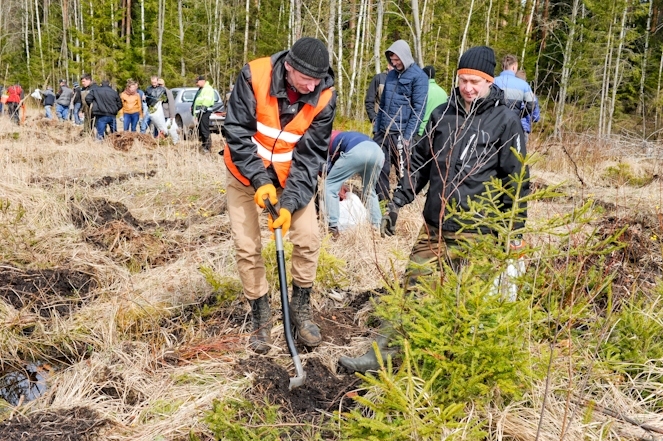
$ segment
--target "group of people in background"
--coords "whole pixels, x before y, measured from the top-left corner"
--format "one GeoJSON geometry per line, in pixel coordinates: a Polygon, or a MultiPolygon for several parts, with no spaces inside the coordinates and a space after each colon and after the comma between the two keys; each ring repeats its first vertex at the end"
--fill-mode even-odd
{"type": "MultiPolygon", "coordinates": [[[[65,79],[59,81],[58,91],[54,92],[53,87],[47,85],[42,92],[38,89],[31,95],[41,102],[44,108],[44,118],[51,120],[56,119],[61,122],[70,121],[74,124],[82,126],[85,133],[96,133],[96,139],[101,140],[109,133],[114,133],[118,130],[116,119],[119,114],[123,124],[124,131],[151,133],[156,137],[167,136],[176,144],[180,139],[177,131],[175,102],[171,90],[165,86],[165,80],[156,76],[152,76],[148,87],[143,91],[137,81],[133,79],[127,80],[124,89],[120,92],[113,88],[108,80],[102,80],[100,84],[95,83],[89,74],[84,74],[81,78],[81,84],[74,82],[71,88],[65,79]]],[[[209,152],[211,148],[210,117],[215,99],[215,91],[203,76],[198,76],[196,80],[198,90],[191,107],[192,116],[196,119],[199,137],[204,151],[209,152]]],[[[15,123],[20,123],[19,106],[24,102],[25,94],[19,83],[5,89],[0,85],[0,93],[3,97],[0,103],[0,116],[6,105],[8,114],[15,123]]]]}

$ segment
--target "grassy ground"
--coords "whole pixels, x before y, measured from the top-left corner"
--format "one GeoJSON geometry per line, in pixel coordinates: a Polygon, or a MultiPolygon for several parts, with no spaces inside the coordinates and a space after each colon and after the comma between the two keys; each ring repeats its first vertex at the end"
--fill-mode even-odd
{"type": "MultiPolygon", "coordinates": [[[[314,351],[301,353],[310,378],[305,389],[288,392],[286,383],[293,371],[279,320],[273,325],[274,349],[261,358],[245,351],[250,327],[248,309],[241,296],[225,204],[225,172],[221,138],[215,135],[213,154],[201,154],[194,144],[158,145],[142,137],[95,142],[70,125],[46,122],[33,112],[20,128],[0,117],[0,165],[4,173],[0,186],[0,315],[0,357],[3,374],[0,390],[5,399],[0,439],[18,439],[19,433],[30,433],[31,439],[132,440],[214,439],[205,418],[215,402],[270,402],[280,407],[270,425],[284,438],[333,439],[340,437],[329,426],[332,412],[352,407],[351,392],[361,387],[358,379],[341,371],[337,365],[339,355],[365,351],[371,331],[372,298],[401,275],[412,242],[421,224],[422,198],[402,210],[395,237],[383,238],[367,227],[343,234],[338,241],[325,240],[320,272],[329,277],[317,286],[313,302],[325,342],[314,351]],[[343,272],[330,273],[341,260],[343,272]]],[[[560,184],[565,196],[530,204],[530,222],[540,224],[589,200],[605,209],[605,217],[596,223],[611,228],[629,226],[629,253],[615,289],[623,298],[636,291],[656,295],[661,269],[661,162],[654,152],[635,145],[579,137],[559,142],[534,138],[531,149],[542,158],[531,170],[534,186],[560,184]]],[[[662,367],[657,359],[637,378],[605,371],[577,362],[578,349],[562,333],[548,345],[553,353],[547,377],[529,390],[526,401],[494,406],[488,439],[573,439],[645,439],[653,433],[626,421],[626,417],[663,429],[651,396],[659,397],[662,367]]],[[[542,245],[549,237],[528,237],[534,245],[542,245]]],[[[279,310],[277,290],[274,286],[272,309],[279,310]]],[[[249,420],[244,425],[262,427],[261,421],[249,420]]],[[[270,235],[265,227],[263,244],[268,244],[270,235]]],[[[531,351],[543,350],[532,342],[531,351]]]]}

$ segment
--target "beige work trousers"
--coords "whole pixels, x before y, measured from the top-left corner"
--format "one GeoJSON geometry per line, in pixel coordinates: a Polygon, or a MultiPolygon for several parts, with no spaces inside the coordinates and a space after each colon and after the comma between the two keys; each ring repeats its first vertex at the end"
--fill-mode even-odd
{"type": "MultiPolygon", "coordinates": [[[[226,191],[228,212],[230,220],[236,254],[237,267],[247,300],[255,300],[266,294],[269,289],[267,282],[265,268],[261,253],[262,248],[259,216],[262,210],[257,206],[254,200],[255,191],[252,186],[245,186],[228,171],[226,177],[227,186],[226,191]]],[[[291,259],[292,267],[291,273],[295,284],[300,287],[305,288],[311,287],[315,279],[318,258],[320,247],[320,238],[314,201],[312,200],[305,208],[295,211],[292,216],[289,238],[294,245],[291,259]]],[[[278,188],[276,193],[280,196],[282,190],[278,188]]]]}

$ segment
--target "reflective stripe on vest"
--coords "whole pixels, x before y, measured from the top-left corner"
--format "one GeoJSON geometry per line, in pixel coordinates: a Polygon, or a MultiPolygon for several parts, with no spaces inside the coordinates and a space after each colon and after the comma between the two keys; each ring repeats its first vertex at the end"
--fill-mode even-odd
{"type": "MultiPolygon", "coordinates": [[[[314,119],[329,103],[333,95],[332,89],[326,89],[321,92],[316,107],[306,103],[285,127],[281,128],[278,99],[270,94],[272,79],[272,67],[270,58],[266,57],[249,62],[252,86],[256,103],[256,132],[251,139],[257,149],[257,154],[261,157],[266,168],[272,166],[276,172],[281,187],[285,188],[287,178],[289,173],[295,147],[314,119]]],[[[249,180],[241,174],[232,161],[230,151],[224,155],[224,160],[229,171],[241,182],[245,185],[250,185],[249,180]]],[[[232,146],[228,144],[228,149],[232,152],[232,146]]]]}

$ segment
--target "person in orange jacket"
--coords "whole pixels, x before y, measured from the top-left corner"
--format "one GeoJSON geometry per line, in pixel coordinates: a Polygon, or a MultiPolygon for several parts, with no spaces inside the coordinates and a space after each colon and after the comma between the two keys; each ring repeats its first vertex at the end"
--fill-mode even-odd
{"type": "Polygon", "coordinates": [[[124,131],[130,131],[135,132],[139,121],[142,117],[142,100],[140,96],[137,92],[138,88],[138,83],[132,79],[127,80],[127,81],[125,90],[119,95],[122,102],[123,120],[124,131]]]}
{"type": "Polygon", "coordinates": [[[16,83],[7,89],[8,99],[7,98],[8,113],[12,121],[19,125],[20,118],[19,111],[19,106],[21,102],[24,98],[24,92],[20,84],[16,83]]]}
{"type": "Polygon", "coordinates": [[[318,169],[326,158],[336,106],[336,93],[333,88],[334,74],[329,64],[329,54],[323,41],[309,37],[303,37],[295,42],[291,49],[251,61],[242,68],[230,97],[223,131],[228,145],[223,156],[227,169],[227,203],[236,252],[237,266],[246,297],[252,309],[253,332],[248,344],[256,353],[266,353],[270,347],[271,316],[264,262],[261,255],[261,235],[258,208],[265,209],[265,198],[280,206],[279,218],[269,220],[270,229],[281,228],[284,236],[291,227],[290,239],[293,243],[292,262],[293,287],[290,302],[291,315],[300,343],[310,347],[318,346],[322,339],[319,328],[311,318],[310,297],[315,276],[320,245],[320,237],[313,195],[316,189],[318,169]]]}

